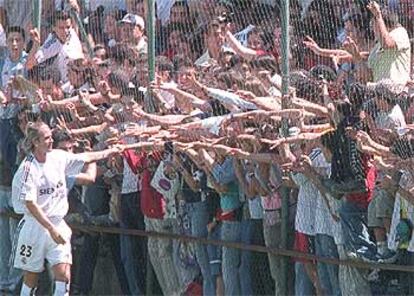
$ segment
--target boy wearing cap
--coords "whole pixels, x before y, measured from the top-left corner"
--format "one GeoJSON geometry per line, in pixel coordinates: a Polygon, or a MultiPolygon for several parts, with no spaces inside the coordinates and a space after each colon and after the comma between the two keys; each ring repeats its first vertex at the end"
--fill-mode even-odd
{"type": "Polygon", "coordinates": [[[144,33],[145,27],[145,23],[144,19],[140,16],[133,14],[128,13],[124,17],[120,22],[121,24],[121,40],[125,43],[136,48],[139,53],[147,53],[147,43],[146,38],[144,33]]]}

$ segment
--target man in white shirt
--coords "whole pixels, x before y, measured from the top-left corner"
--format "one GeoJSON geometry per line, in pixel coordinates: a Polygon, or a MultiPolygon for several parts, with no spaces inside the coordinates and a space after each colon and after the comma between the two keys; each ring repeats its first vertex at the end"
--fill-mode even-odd
{"type": "Polygon", "coordinates": [[[23,142],[28,155],[20,165],[12,181],[12,198],[13,206],[16,212],[24,215],[18,226],[14,247],[14,258],[11,259],[15,267],[24,270],[24,280],[20,295],[28,296],[35,294],[38,273],[43,271],[45,258],[52,265],[55,281],[55,290],[54,295],[69,295],[70,279],[70,266],[72,262],[70,239],[71,235],[71,230],[63,219],[67,213],[69,206],[67,196],[66,176],[76,174],[83,163],[95,162],[121,152],[123,148],[119,147],[109,149],[102,151],[74,154],[52,148],[53,142],[52,133],[49,127],[42,122],[37,122],[27,126],[26,136],[23,142]]]}
{"type": "Polygon", "coordinates": [[[61,75],[61,79],[63,83],[67,82],[68,80],[67,74],[68,70],[67,66],[69,62],[78,59],[83,59],[84,57],[81,43],[79,38],[72,26],[72,21],[69,15],[63,11],[57,11],[52,20],[53,32],[51,32],[44,43],[40,48],[40,38],[39,33],[35,30],[30,31],[33,42],[33,47],[29,54],[28,60],[26,65],[27,69],[31,69],[36,65],[44,62],[53,58],[57,59],[53,61],[54,66],[58,68],[61,75]]]}
{"type": "Polygon", "coordinates": [[[411,47],[409,37],[406,29],[399,24],[398,17],[395,13],[385,10],[381,12],[380,6],[375,2],[371,2],[368,7],[374,16],[371,22],[377,42],[373,49],[372,49],[368,58],[368,65],[371,69],[373,74],[373,81],[378,82],[382,80],[390,79],[395,83],[405,86],[410,79],[411,47]]]}

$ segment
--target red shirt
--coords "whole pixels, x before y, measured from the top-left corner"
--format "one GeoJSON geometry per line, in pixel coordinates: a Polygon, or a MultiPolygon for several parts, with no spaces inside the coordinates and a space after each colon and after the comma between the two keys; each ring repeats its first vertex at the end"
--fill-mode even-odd
{"type": "Polygon", "coordinates": [[[267,55],[268,53],[264,50],[260,49],[256,49],[258,50],[254,50],[256,51],[256,55],[259,56],[267,55]]]}
{"type": "Polygon", "coordinates": [[[139,170],[141,173],[141,193],[140,204],[142,212],[146,217],[150,218],[159,219],[163,219],[166,205],[163,196],[158,192],[150,185],[153,175],[151,171],[147,168],[148,162],[148,157],[147,153],[143,152],[141,154],[137,154],[135,151],[130,149],[123,152],[123,155],[128,164],[133,172],[137,174],[139,170]]]}

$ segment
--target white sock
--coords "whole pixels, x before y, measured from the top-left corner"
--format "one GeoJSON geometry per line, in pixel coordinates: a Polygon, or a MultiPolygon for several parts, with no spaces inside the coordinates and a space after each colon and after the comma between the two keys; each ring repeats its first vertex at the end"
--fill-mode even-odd
{"type": "Polygon", "coordinates": [[[69,294],[69,290],[70,284],[65,282],[59,281],[55,281],[55,290],[53,295],[56,296],[68,296],[69,294]]]}
{"type": "Polygon", "coordinates": [[[29,287],[23,282],[20,294],[20,296],[31,296],[35,295],[36,291],[36,287],[31,288],[29,287]]]}
{"type": "Polygon", "coordinates": [[[377,244],[377,250],[378,254],[382,255],[386,252],[387,248],[387,243],[384,241],[378,241],[377,244]]]}

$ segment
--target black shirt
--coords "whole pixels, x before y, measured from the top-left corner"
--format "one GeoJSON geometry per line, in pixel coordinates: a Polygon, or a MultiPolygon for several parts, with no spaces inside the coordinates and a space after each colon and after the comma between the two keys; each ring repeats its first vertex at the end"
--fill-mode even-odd
{"type": "Polygon", "coordinates": [[[358,129],[362,128],[356,118],[348,117],[343,120],[338,126],[332,137],[333,137],[333,145],[331,169],[331,179],[339,183],[355,180],[357,181],[361,181],[365,179],[364,169],[362,159],[362,153],[358,151],[356,142],[347,136],[346,132],[346,128],[352,126],[358,129]]]}

